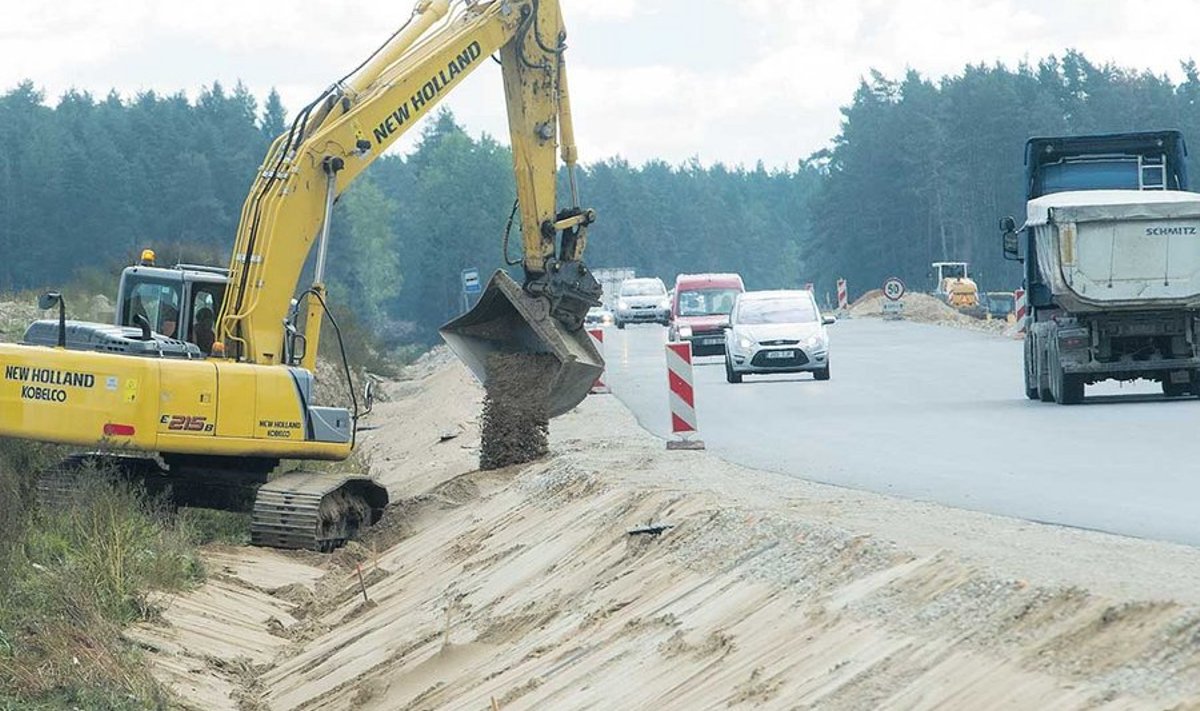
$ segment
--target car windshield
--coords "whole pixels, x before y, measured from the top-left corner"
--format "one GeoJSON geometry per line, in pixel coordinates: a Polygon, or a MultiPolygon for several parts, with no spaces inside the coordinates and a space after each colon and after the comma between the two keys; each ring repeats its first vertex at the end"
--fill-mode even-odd
{"type": "Polygon", "coordinates": [[[638,281],[634,282],[627,282],[621,287],[621,296],[660,296],[665,295],[666,291],[664,286],[661,282],[655,281],[638,281]]]}
{"type": "Polygon", "coordinates": [[[694,316],[727,315],[731,313],[738,290],[730,288],[716,288],[712,289],[688,290],[679,292],[679,316],[694,316]]]}
{"type": "Polygon", "coordinates": [[[736,323],[750,325],[800,323],[808,323],[817,321],[817,314],[815,306],[810,300],[781,298],[775,299],[751,300],[743,301],[738,308],[736,323]]]}

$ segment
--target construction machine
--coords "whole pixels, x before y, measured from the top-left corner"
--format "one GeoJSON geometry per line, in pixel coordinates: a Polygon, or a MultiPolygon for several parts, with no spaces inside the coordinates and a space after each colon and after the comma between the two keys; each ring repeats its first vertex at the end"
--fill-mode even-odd
{"type": "Polygon", "coordinates": [[[977,306],[979,302],[977,283],[968,275],[968,264],[964,262],[935,262],[931,264],[936,286],[936,295],[951,306],[960,309],[967,309],[977,306]]]}
{"type": "Polygon", "coordinates": [[[493,58],[500,63],[510,129],[523,248],[521,284],[498,270],[474,309],[443,328],[444,337],[481,380],[486,380],[490,353],[552,353],[559,365],[549,386],[548,415],[561,414],[581,401],[603,368],[602,360],[581,327],[589,307],[599,304],[600,287],[581,261],[594,211],[580,207],[574,172],[576,157],[564,61],[565,33],[557,0],[494,0],[490,2],[420,0],[408,21],[365,61],[298,112],[289,129],[272,143],[246,197],[228,267],[158,266],[151,251],[121,275],[115,324],[96,324],[66,319],[70,295],[47,293],[40,306],[58,309],[58,318],[32,323],[20,345],[0,345],[0,435],[76,446],[84,450],[70,464],[100,463],[157,491],[169,491],[176,504],[252,511],[252,543],[290,548],[332,549],[379,518],[387,502],[387,491],[367,477],[330,471],[279,473],[281,461],[345,461],[355,445],[358,419],[369,406],[353,395],[349,408],[318,405],[312,399],[323,319],[335,328],[324,283],[333,205],[355,178],[477,67],[493,58]],[[556,207],[557,148],[570,178],[571,205],[556,207]],[[300,286],[302,274],[311,260],[313,282],[300,286]]]}

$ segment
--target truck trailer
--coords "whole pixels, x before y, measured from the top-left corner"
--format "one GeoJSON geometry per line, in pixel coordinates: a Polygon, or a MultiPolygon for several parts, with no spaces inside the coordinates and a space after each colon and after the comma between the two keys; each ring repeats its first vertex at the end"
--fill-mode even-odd
{"type": "Polygon", "coordinates": [[[1200,395],[1200,194],[1188,192],[1184,138],[1176,131],[1030,139],[1026,146],[1026,222],[1018,229],[1012,217],[1001,219],[1005,258],[1022,261],[1029,308],[1024,363],[1026,397],[1067,405],[1082,402],[1086,385],[1112,379],[1158,381],[1166,396],[1200,395]]]}

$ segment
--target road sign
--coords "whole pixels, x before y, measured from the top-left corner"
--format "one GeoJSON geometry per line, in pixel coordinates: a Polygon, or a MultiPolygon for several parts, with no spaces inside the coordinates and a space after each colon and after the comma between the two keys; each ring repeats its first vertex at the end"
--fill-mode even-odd
{"type": "Polygon", "coordinates": [[[886,298],[891,301],[898,301],[903,297],[906,292],[906,288],[902,280],[896,277],[890,277],[883,283],[883,293],[886,298]]]}
{"type": "Polygon", "coordinates": [[[1019,288],[1014,292],[1015,310],[1015,320],[1018,325],[1017,334],[1024,335],[1027,327],[1028,305],[1025,289],[1019,288]]]}
{"type": "Polygon", "coordinates": [[[884,318],[890,320],[897,320],[903,318],[904,301],[885,301],[882,305],[882,313],[884,318]]]}
{"type": "Polygon", "coordinates": [[[666,356],[668,371],[669,397],[669,405],[671,417],[671,432],[681,439],[668,441],[666,446],[668,450],[683,449],[704,449],[704,443],[697,439],[690,439],[690,435],[697,433],[697,423],[694,396],[694,385],[692,352],[690,340],[680,342],[667,342],[666,347],[666,356]]]}
{"type": "MultiPolygon", "coordinates": [[[[604,339],[605,331],[601,328],[589,328],[588,333],[593,343],[603,358],[604,352],[604,339]]],[[[592,387],[589,394],[606,394],[612,392],[604,381],[604,375],[603,370],[592,387]]]]}
{"type": "Polygon", "coordinates": [[[462,278],[463,292],[466,294],[477,294],[481,292],[482,288],[480,280],[478,269],[471,268],[462,270],[462,278]]]}

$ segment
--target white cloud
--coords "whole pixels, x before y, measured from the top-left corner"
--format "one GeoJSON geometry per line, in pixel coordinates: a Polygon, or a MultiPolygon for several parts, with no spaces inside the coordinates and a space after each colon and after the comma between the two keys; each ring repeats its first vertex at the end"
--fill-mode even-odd
{"type": "MultiPolygon", "coordinates": [[[[674,162],[696,155],[706,162],[788,164],[824,145],[839,128],[839,110],[872,67],[896,77],[911,67],[930,77],[960,71],[965,63],[1033,60],[1074,46],[1092,58],[1179,76],[1178,62],[1194,52],[1193,28],[1200,24],[1200,4],[1193,0],[1163,0],[1149,8],[1138,0],[751,0],[562,0],[572,46],[569,62],[581,155],[588,161],[619,153],[637,162],[658,156],[674,162]]],[[[0,0],[7,21],[0,28],[0,88],[30,77],[52,97],[73,86],[103,94],[112,86],[128,95],[143,89],[195,91],[216,78],[228,84],[240,78],[260,96],[275,85],[290,108],[299,108],[327,84],[359,62],[410,15],[409,2],[382,6],[331,0],[213,0],[203,3],[167,3],[145,0],[22,2],[0,0]]],[[[502,138],[507,135],[498,72],[488,64],[445,102],[472,131],[486,130],[502,138]]]]}
{"type": "Polygon", "coordinates": [[[629,20],[643,10],[643,6],[635,0],[563,0],[563,13],[573,22],[584,22],[596,20],[608,21],[629,20]]]}

